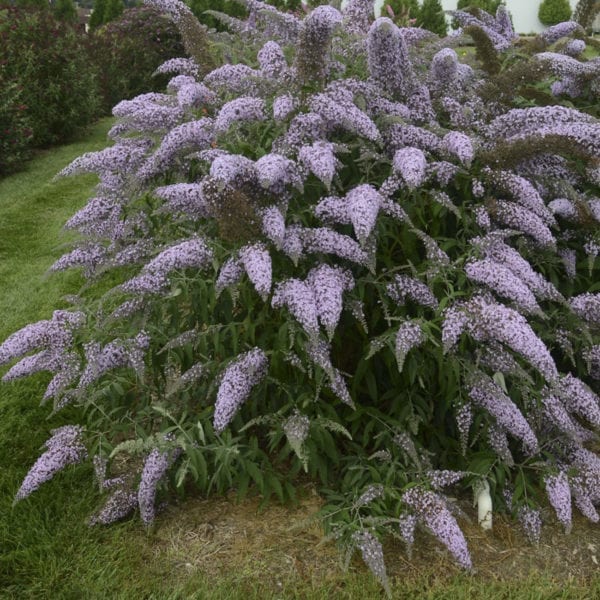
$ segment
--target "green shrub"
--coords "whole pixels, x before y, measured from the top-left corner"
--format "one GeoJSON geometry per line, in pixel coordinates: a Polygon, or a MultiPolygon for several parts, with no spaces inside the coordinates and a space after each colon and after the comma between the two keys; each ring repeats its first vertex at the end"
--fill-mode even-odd
{"type": "Polygon", "coordinates": [[[27,115],[27,106],[21,102],[22,90],[15,82],[6,82],[3,78],[0,70],[0,175],[4,174],[17,168],[21,161],[29,157],[32,133],[27,115]]]}
{"type": "Polygon", "coordinates": [[[122,15],[125,8],[122,0],[108,0],[104,10],[103,17],[103,23],[108,23],[116,19],[122,15]]]}
{"type": "Polygon", "coordinates": [[[73,0],[56,0],[53,6],[53,13],[57,19],[73,23],[77,22],[77,11],[73,0]]]}
{"type": "Polygon", "coordinates": [[[447,32],[447,26],[445,17],[440,0],[424,0],[420,10],[417,22],[418,25],[443,37],[447,32]]]}
{"type": "Polygon", "coordinates": [[[462,10],[469,8],[479,8],[491,14],[495,14],[496,11],[500,5],[504,3],[503,0],[458,0],[457,5],[457,9],[462,10]]]}
{"type": "Polygon", "coordinates": [[[104,23],[103,17],[107,2],[107,0],[94,0],[92,13],[90,17],[89,26],[92,31],[104,23]]]}
{"type": "Polygon", "coordinates": [[[571,9],[568,0],[543,0],[538,11],[538,17],[541,23],[547,26],[551,26],[569,20],[571,16],[571,9]]]}
{"type": "Polygon", "coordinates": [[[238,18],[243,18],[247,13],[244,7],[240,4],[232,0],[188,0],[189,7],[200,22],[210,28],[220,29],[224,28],[223,24],[214,16],[205,12],[209,10],[224,13],[230,16],[238,18]]]}
{"type": "Polygon", "coordinates": [[[26,114],[32,129],[31,143],[35,147],[45,146],[66,140],[81,127],[91,122],[98,113],[98,99],[95,70],[88,60],[82,36],[71,25],[57,20],[50,11],[45,11],[6,6],[0,10],[0,62],[3,66],[2,77],[4,86],[15,85],[22,90],[19,100],[27,107],[26,114]]]}
{"type": "Polygon", "coordinates": [[[180,35],[172,22],[149,7],[139,7],[126,10],[120,19],[112,22],[92,33],[90,37],[90,55],[96,63],[99,73],[103,113],[109,113],[111,108],[119,101],[144,92],[163,89],[167,81],[165,76],[153,78],[152,73],[163,62],[170,58],[181,56],[184,52],[180,35]]]}

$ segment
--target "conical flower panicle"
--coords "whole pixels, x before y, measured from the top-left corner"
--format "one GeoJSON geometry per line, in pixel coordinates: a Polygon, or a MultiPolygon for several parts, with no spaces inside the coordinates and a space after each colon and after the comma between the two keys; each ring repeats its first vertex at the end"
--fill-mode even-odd
{"type": "Polygon", "coordinates": [[[242,404],[246,401],[251,392],[252,388],[259,384],[266,375],[269,362],[265,353],[260,348],[255,348],[238,356],[224,371],[217,394],[213,423],[214,428],[217,433],[222,432],[229,423],[242,404]]]}
{"type": "Polygon", "coordinates": [[[469,396],[474,403],[482,407],[496,419],[497,423],[513,435],[521,440],[525,449],[528,454],[536,454],[539,449],[538,441],[528,422],[514,402],[506,395],[498,385],[486,376],[480,375],[469,390],[469,396]]]}
{"type": "Polygon", "coordinates": [[[308,458],[304,450],[304,443],[308,437],[310,428],[310,419],[296,410],[283,424],[283,429],[289,444],[292,449],[303,463],[306,469],[308,462],[308,458]]]}
{"type": "Polygon", "coordinates": [[[355,533],[352,541],[357,546],[361,553],[363,559],[365,563],[386,591],[388,597],[392,597],[385,565],[382,545],[376,537],[369,531],[362,530],[355,533]]]}
{"type": "Polygon", "coordinates": [[[374,0],[349,0],[342,10],[342,14],[344,19],[344,26],[347,31],[359,35],[363,35],[368,32],[370,25],[373,20],[374,6],[374,0]]]}
{"type": "Polygon", "coordinates": [[[141,475],[137,496],[141,518],[147,526],[154,521],[155,515],[155,498],[157,485],[165,475],[167,470],[170,466],[169,453],[165,451],[162,452],[155,448],[150,453],[145,460],[141,475]]]}
{"type": "Polygon", "coordinates": [[[571,530],[572,522],[571,492],[567,475],[564,471],[560,471],[558,475],[548,475],[545,479],[546,492],[550,503],[554,509],[558,519],[565,528],[567,533],[571,530]]]}
{"type": "Polygon", "coordinates": [[[396,151],[394,155],[393,164],[394,171],[400,175],[410,189],[418,187],[422,184],[426,176],[427,161],[423,151],[418,148],[407,146],[396,151]]]}
{"type": "Polygon", "coordinates": [[[372,185],[362,184],[350,190],[346,196],[348,215],[353,226],[355,234],[362,245],[364,245],[375,226],[383,198],[372,185]]]}
{"type": "Polygon", "coordinates": [[[323,85],[329,73],[330,61],[329,57],[331,41],[336,28],[341,25],[343,18],[340,12],[331,6],[321,5],[314,9],[302,22],[298,38],[294,68],[297,80],[300,85],[323,85]]]}
{"type": "Polygon", "coordinates": [[[337,267],[332,267],[324,264],[311,270],[308,275],[306,281],[312,287],[320,323],[325,327],[330,341],[333,336],[341,314],[343,306],[343,292],[351,290],[354,286],[354,280],[350,271],[337,267]]]}
{"type": "Polygon", "coordinates": [[[536,313],[541,313],[541,309],[529,287],[509,269],[498,263],[489,259],[468,262],[465,268],[465,272],[468,278],[477,283],[484,284],[499,295],[514,301],[520,311],[527,314],[536,313]]]}
{"type": "Polygon", "coordinates": [[[301,147],[298,155],[298,159],[301,164],[310,171],[329,188],[340,164],[334,153],[334,144],[322,141],[318,141],[313,144],[301,147]]]}
{"type": "Polygon", "coordinates": [[[401,324],[396,335],[395,346],[395,353],[399,371],[402,371],[405,359],[409,351],[425,342],[425,336],[418,322],[408,321],[401,324]]]}
{"type": "Polygon", "coordinates": [[[419,521],[441,542],[446,546],[461,566],[467,569],[472,569],[472,564],[470,554],[467,547],[466,541],[455,519],[447,507],[443,498],[437,494],[419,487],[413,487],[403,494],[402,501],[412,510],[419,521]]]}
{"type": "Polygon", "coordinates": [[[402,100],[406,99],[414,88],[414,75],[410,61],[406,44],[401,32],[391,19],[384,17],[380,17],[370,26],[367,42],[369,76],[396,98],[402,100]]]}
{"type": "Polygon", "coordinates": [[[244,268],[259,295],[265,300],[270,292],[272,281],[272,263],[270,254],[264,245],[260,244],[254,244],[243,247],[239,252],[239,257],[244,268]]]}
{"type": "Polygon", "coordinates": [[[296,279],[289,279],[277,284],[272,300],[272,307],[277,308],[282,306],[286,306],[290,312],[302,326],[309,335],[314,336],[318,335],[318,312],[314,290],[309,283],[296,279]]]}
{"type": "Polygon", "coordinates": [[[23,499],[39,488],[41,484],[53,478],[56,473],[69,465],[81,463],[87,456],[87,451],[81,440],[83,429],[79,426],[66,425],[52,431],[52,436],[45,443],[47,450],[41,455],[25,477],[15,497],[15,502],[23,499]]]}

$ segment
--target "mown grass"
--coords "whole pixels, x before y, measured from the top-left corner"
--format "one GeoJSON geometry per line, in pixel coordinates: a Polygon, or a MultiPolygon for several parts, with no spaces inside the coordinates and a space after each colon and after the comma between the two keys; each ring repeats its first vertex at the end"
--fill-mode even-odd
{"type": "MultiPolygon", "coordinates": [[[[69,468],[29,498],[12,507],[14,495],[52,428],[68,423],[73,416],[68,410],[48,419],[49,409],[38,405],[49,376],[43,374],[22,381],[0,385],[0,598],[89,599],[106,598],[174,600],[179,599],[259,599],[278,598],[319,599],[382,598],[381,588],[358,561],[349,573],[336,572],[328,578],[274,575],[262,561],[248,561],[243,569],[229,568],[216,577],[189,564],[173,561],[168,547],[152,532],[146,532],[137,519],[107,528],[89,528],[86,519],[99,507],[89,467],[69,468]]],[[[69,239],[61,233],[62,224],[85,202],[95,183],[95,177],[87,176],[52,181],[53,176],[79,154],[104,147],[111,120],[99,121],[86,139],[41,154],[20,173],[0,180],[0,340],[27,323],[49,317],[54,309],[66,306],[62,296],[76,292],[83,281],[77,273],[60,274],[45,278],[46,269],[62,254],[62,245],[69,239]]],[[[591,599],[600,597],[600,582],[585,586],[575,581],[559,581],[550,572],[524,581],[485,581],[470,575],[450,575],[429,570],[415,576],[396,578],[393,587],[395,598],[449,599],[591,599]]],[[[182,515],[186,508],[184,502],[171,510],[182,515]]]]}

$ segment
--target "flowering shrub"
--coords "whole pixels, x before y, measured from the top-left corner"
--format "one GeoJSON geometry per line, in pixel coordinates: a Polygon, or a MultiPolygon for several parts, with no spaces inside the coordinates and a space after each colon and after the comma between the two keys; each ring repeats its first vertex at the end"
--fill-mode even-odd
{"type": "Polygon", "coordinates": [[[145,92],[163,90],[168,80],[166,75],[152,77],[153,72],[166,60],[180,56],[184,53],[181,37],[177,29],[171,21],[150,7],[142,6],[126,10],[121,17],[94,31],[89,37],[89,55],[98,68],[103,112],[108,113],[117,102],[145,92]]]}
{"type": "MultiPolygon", "coordinates": [[[[352,0],[343,14],[330,6],[319,6],[301,20],[255,0],[244,0],[248,21],[227,20],[250,54],[246,64],[226,64],[205,73],[190,59],[170,60],[160,71],[174,73],[166,93],[149,93],[117,104],[112,147],[77,158],[61,175],[93,171],[101,178],[94,197],[65,226],[82,234],[80,242],[54,265],[55,270],[75,267],[110,290],[97,299],[88,288],[65,310],[12,334],[0,347],[0,364],[19,359],[3,377],[6,381],[45,369],[53,374],[43,398],[55,407],[80,406],[85,429],[53,434],[44,460],[34,466],[19,499],[63,466],[85,457],[81,439],[94,463],[99,487],[109,495],[91,523],[110,523],[138,509],[145,524],[155,519],[155,499],[170,485],[182,489],[192,482],[203,492],[235,490],[243,498],[251,484],[263,497],[294,498],[294,479],[303,470],[320,481],[327,503],[321,512],[328,532],[351,552],[357,549],[384,587],[388,585],[380,536],[399,535],[410,549],[417,526],[437,538],[465,569],[473,564],[448,488],[489,485],[495,507],[512,511],[535,543],[552,506],[560,523],[569,528],[572,502],[591,521],[600,521],[600,457],[590,448],[600,426],[600,295],[595,272],[598,251],[600,122],[589,114],[555,103],[534,107],[524,95],[532,81],[548,84],[532,49],[527,59],[513,50],[515,36],[506,12],[455,15],[504,66],[494,75],[460,62],[452,46],[461,40],[398,27],[385,16],[372,22],[371,1],[352,0]],[[503,86],[524,64],[537,74],[490,100],[484,95],[503,86]]],[[[151,0],[182,24],[191,12],[176,0],[151,0]]],[[[577,31],[567,22],[535,42],[544,49],[577,31]]]]}
{"type": "Polygon", "coordinates": [[[75,131],[91,122],[98,115],[98,99],[94,68],[87,59],[82,37],[71,25],[55,19],[49,10],[19,8],[0,3],[0,81],[2,89],[19,89],[18,105],[25,105],[24,115],[31,130],[31,147],[44,146],[68,139],[75,131]]]}

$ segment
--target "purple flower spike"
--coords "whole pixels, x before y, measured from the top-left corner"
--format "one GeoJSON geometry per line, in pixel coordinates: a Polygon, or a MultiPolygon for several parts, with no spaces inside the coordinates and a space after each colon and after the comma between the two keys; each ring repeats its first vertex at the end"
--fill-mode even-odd
{"type": "Polygon", "coordinates": [[[583,418],[596,427],[600,427],[600,398],[584,382],[569,373],[555,383],[555,392],[562,400],[564,405],[569,412],[577,415],[583,418]]]}
{"type": "Polygon", "coordinates": [[[526,506],[522,506],[519,510],[517,514],[519,520],[523,528],[524,532],[530,543],[537,545],[540,541],[542,524],[540,512],[539,510],[526,506]]]}
{"type": "Polygon", "coordinates": [[[381,195],[370,185],[364,184],[356,187],[349,191],[346,196],[346,200],[348,207],[348,215],[353,226],[355,234],[363,246],[375,225],[377,218],[383,199],[381,195]]]}
{"type": "Polygon", "coordinates": [[[344,26],[347,31],[359,35],[363,35],[367,33],[374,16],[373,9],[374,0],[349,0],[346,5],[342,10],[342,14],[344,18],[344,26]]]}
{"type": "Polygon", "coordinates": [[[259,62],[261,74],[270,79],[279,79],[289,68],[282,49],[280,45],[273,41],[268,41],[261,49],[258,53],[257,57],[259,62]]]}
{"type": "Polygon", "coordinates": [[[164,276],[174,270],[189,268],[197,268],[202,269],[207,267],[212,260],[213,256],[212,250],[208,246],[205,241],[200,238],[193,238],[170,247],[159,254],[146,265],[143,271],[147,273],[160,276],[164,276]]]}
{"type": "Polygon", "coordinates": [[[396,151],[394,155],[393,164],[393,171],[402,176],[408,187],[412,189],[420,186],[425,180],[427,163],[426,158],[422,150],[414,147],[407,146],[396,151]]]}
{"type": "Polygon", "coordinates": [[[361,249],[357,242],[350,237],[336,232],[327,228],[312,228],[310,229],[304,229],[299,232],[305,250],[310,253],[323,253],[332,254],[360,265],[367,266],[369,263],[369,257],[367,253],[361,249]]]}
{"type": "Polygon", "coordinates": [[[415,513],[418,519],[438,540],[444,544],[463,568],[472,569],[472,564],[466,541],[455,519],[449,510],[443,497],[433,492],[414,486],[403,494],[402,499],[415,513]]]}
{"type": "Polygon", "coordinates": [[[127,517],[138,505],[138,498],[136,493],[122,488],[117,488],[109,497],[101,510],[97,514],[90,518],[89,524],[91,526],[99,524],[102,525],[108,525],[127,517]]]}
{"type": "Polygon", "coordinates": [[[386,571],[382,546],[378,539],[369,531],[364,530],[356,532],[353,536],[353,541],[360,551],[363,559],[365,563],[386,591],[388,597],[391,597],[391,591],[386,571]]]}
{"type": "Polygon", "coordinates": [[[272,264],[270,255],[265,246],[259,243],[246,246],[239,251],[239,257],[250,280],[263,300],[266,300],[270,292],[272,280],[272,264]]]}
{"type": "Polygon", "coordinates": [[[156,489],[158,484],[165,474],[170,465],[169,455],[168,452],[162,452],[155,448],[150,453],[146,459],[144,464],[138,489],[137,499],[139,504],[141,518],[146,525],[150,525],[154,521],[155,515],[155,503],[156,489]]]}
{"type": "Polygon", "coordinates": [[[217,297],[225,288],[237,285],[243,276],[244,269],[241,262],[238,260],[230,257],[222,266],[217,279],[215,286],[217,297]]]}
{"type": "Polygon", "coordinates": [[[312,288],[314,294],[318,317],[320,322],[326,330],[330,340],[331,340],[338,323],[343,307],[343,292],[351,290],[354,286],[354,280],[350,271],[337,267],[332,267],[324,264],[309,271],[306,281],[312,288]]]}
{"type": "Polygon", "coordinates": [[[529,424],[519,409],[509,397],[488,377],[482,374],[471,387],[469,395],[473,402],[488,411],[496,420],[499,425],[517,438],[521,440],[527,453],[534,454],[540,450],[537,439],[529,424]]]}
{"type": "Polygon", "coordinates": [[[405,303],[407,297],[417,303],[431,308],[435,310],[438,306],[438,302],[434,295],[426,284],[414,278],[403,275],[396,275],[393,282],[388,285],[386,289],[389,296],[396,302],[401,305],[405,303]]]}
{"type": "Polygon", "coordinates": [[[261,210],[262,226],[262,230],[266,237],[274,243],[277,248],[281,248],[284,241],[286,228],[284,215],[278,206],[271,206],[261,210]]]}
{"type": "Polygon", "coordinates": [[[564,525],[566,533],[570,532],[572,524],[571,492],[567,475],[563,470],[557,475],[550,475],[545,478],[545,483],[548,499],[555,511],[558,519],[564,525]]]}
{"type": "Polygon", "coordinates": [[[445,135],[443,139],[443,143],[446,150],[449,154],[458,158],[464,165],[468,167],[473,159],[474,155],[474,150],[471,138],[463,133],[456,131],[452,131],[445,135]]]}
{"type": "Polygon", "coordinates": [[[370,26],[367,43],[369,73],[372,79],[397,98],[403,100],[407,98],[414,87],[414,77],[405,40],[401,32],[391,19],[384,17],[380,17],[370,26]]]}
{"type": "Polygon", "coordinates": [[[329,188],[333,178],[340,164],[334,153],[334,144],[322,141],[318,141],[309,146],[303,146],[298,153],[298,159],[301,164],[310,171],[329,188]]]}
{"type": "Polygon", "coordinates": [[[541,310],[530,288],[508,268],[490,259],[469,262],[465,267],[465,272],[468,278],[476,282],[487,286],[501,296],[513,300],[519,309],[526,313],[541,313],[541,310]]]}
{"type": "Polygon", "coordinates": [[[56,473],[69,465],[82,462],[87,456],[87,451],[81,440],[83,429],[79,426],[68,425],[52,430],[52,437],[44,443],[48,450],[41,455],[25,477],[15,497],[15,502],[23,499],[39,488],[41,484],[53,478],[56,473]]]}
{"type": "Polygon", "coordinates": [[[314,291],[311,285],[298,279],[289,279],[277,285],[272,300],[272,307],[277,308],[285,305],[310,336],[318,336],[318,311],[314,291]]]}
{"type": "Polygon", "coordinates": [[[238,356],[235,361],[228,365],[223,374],[215,402],[214,425],[215,432],[219,433],[223,431],[231,421],[235,414],[248,397],[253,387],[259,384],[266,375],[269,363],[266,355],[260,348],[255,348],[238,356]]]}
{"type": "Polygon", "coordinates": [[[215,121],[215,131],[219,133],[223,133],[227,131],[233,123],[240,122],[262,121],[266,119],[265,102],[261,98],[247,97],[239,97],[223,105],[215,121]]]}
{"type": "Polygon", "coordinates": [[[600,325],[600,293],[585,293],[580,295],[572,297],[569,302],[573,312],[590,323],[600,325]]]}
{"type": "Polygon", "coordinates": [[[402,371],[405,359],[409,351],[425,342],[425,337],[419,324],[415,321],[409,321],[401,324],[396,335],[395,346],[395,353],[399,371],[402,371]]]}

